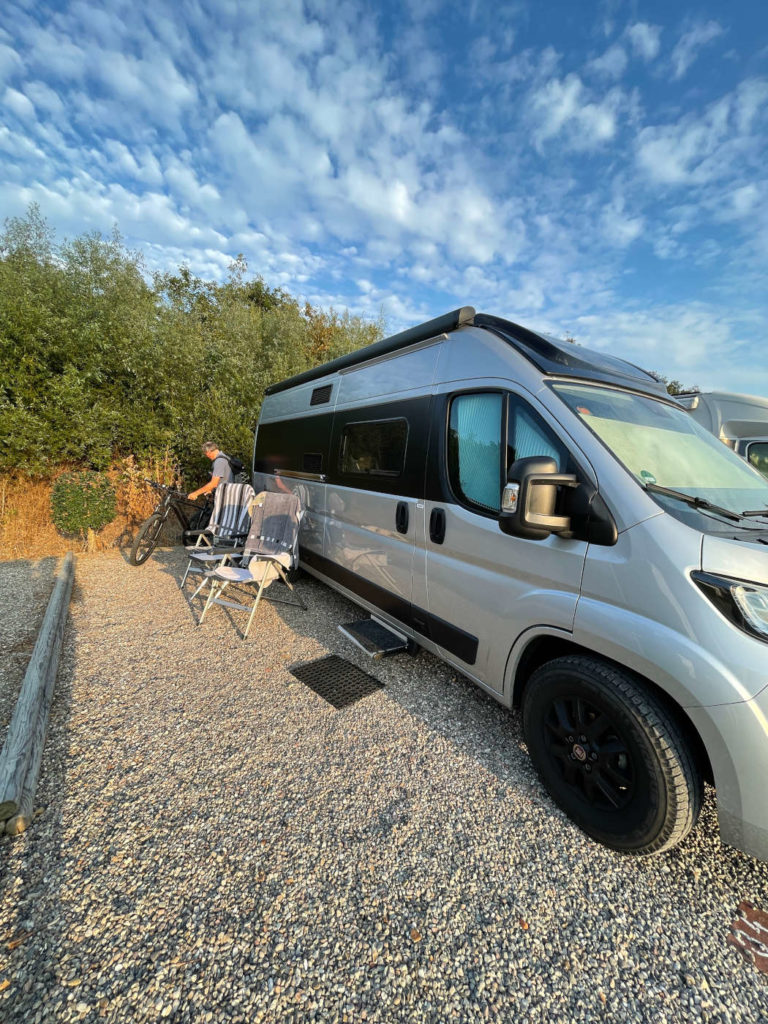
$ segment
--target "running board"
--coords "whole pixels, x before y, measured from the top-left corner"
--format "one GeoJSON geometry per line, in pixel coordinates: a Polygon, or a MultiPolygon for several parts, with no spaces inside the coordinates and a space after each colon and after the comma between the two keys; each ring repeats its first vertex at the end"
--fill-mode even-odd
{"type": "Polygon", "coordinates": [[[409,650],[409,643],[408,639],[372,617],[354,622],[338,626],[339,631],[372,659],[378,659],[385,656],[409,650]]]}

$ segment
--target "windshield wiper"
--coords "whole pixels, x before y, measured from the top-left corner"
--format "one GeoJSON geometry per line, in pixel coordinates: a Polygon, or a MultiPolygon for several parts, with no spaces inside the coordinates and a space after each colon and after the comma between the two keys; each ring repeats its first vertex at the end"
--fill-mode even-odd
{"type": "Polygon", "coordinates": [[[682,501],[694,507],[717,513],[724,517],[737,522],[741,519],[742,515],[721,507],[704,498],[652,483],[646,483],[644,486],[647,491],[659,494],[682,501]]]}
{"type": "Polygon", "coordinates": [[[768,517],[768,508],[760,510],[750,510],[742,512],[741,515],[744,517],[768,517]]]}

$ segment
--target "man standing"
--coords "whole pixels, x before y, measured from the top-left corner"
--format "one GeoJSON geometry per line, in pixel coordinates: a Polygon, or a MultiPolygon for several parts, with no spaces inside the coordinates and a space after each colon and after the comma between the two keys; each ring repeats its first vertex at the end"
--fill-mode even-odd
{"type": "Polygon", "coordinates": [[[188,494],[188,498],[193,500],[200,496],[213,492],[219,484],[232,482],[233,475],[229,461],[214,442],[208,441],[203,446],[203,453],[212,461],[211,479],[207,484],[188,494]]]}

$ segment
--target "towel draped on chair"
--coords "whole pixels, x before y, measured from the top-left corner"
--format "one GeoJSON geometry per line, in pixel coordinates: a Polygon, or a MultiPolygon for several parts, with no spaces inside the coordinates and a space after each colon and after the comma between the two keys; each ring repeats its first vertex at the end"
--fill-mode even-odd
{"type": "Polygon", "coordinates": [[[220,560],[224,556],[218,548],[232,549],[239,542],[243,541],[248,531],[250,523],[249,507],[254,496],[254,491],[250,484],[242,483],[227,483],[218,485],[215,492],[214,507],[208,526],[199,534],[196,544],[185,548],[190,558],[181,583],[183,587],[190,573],[199,573],[204,571],[204,566],[220,560]]]}
{"type": "Polygon", "coordinates": [[[246,639],[264,589],[278,578],[296,595],[297,602],[268,596],[268,600],[281,600],[285,603],[297,604],[306,609],[303,599],[295,590],[285,574],[298,564],[298,541],[300,524],[303,513],[298,497],[289,493],[263,492],[252,498],[249,504],[251,523],[247,538],[240,554],[240,566],[223,565],[206,573],[212,584],[200,621],[202,623],[212,604],[221,604],[231,608],[248,609],[248,604],[222,599],[221,594],[228,585],[253,586],[258,588],[244,635],[246,639]]]}

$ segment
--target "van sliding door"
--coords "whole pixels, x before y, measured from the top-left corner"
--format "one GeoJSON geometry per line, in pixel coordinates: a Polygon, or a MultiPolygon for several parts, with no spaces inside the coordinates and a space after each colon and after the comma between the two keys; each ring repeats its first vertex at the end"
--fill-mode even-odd
{"type": "Polygon", "coordinates": [[[423,539],[423,487],[428,425],[429,396],[337,410],[334,416],[331,447],[331,470],[327,487],[326,528],[322,571],[354,596],[403,624],[410,624],[413,583],[414,546],[417,535],[423,539]]]}

